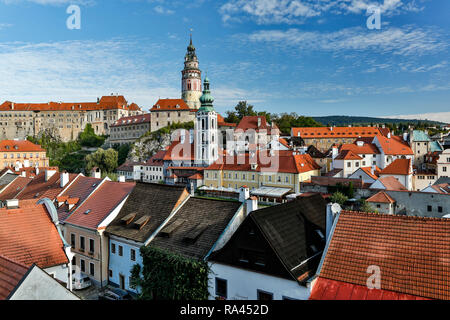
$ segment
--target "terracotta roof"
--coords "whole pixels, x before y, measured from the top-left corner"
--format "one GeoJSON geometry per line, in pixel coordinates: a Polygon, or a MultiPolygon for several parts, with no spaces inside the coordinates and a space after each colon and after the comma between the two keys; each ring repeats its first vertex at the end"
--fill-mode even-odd
{"type": "MultiPolygon", "coordinates": [[[[98,110],[121,109],[128,110],[127,102],[123,96],[112,96],[103,96],[98,102],[71,102],[67,103],[59,102],[37,103],[15,103],[7,101],[0,105],[0,111],[91,111],[98,110]]],[[[135,108],[133,105],[133,109],[135,108]]]]}
{"type": "Polygon", "coordinates": [[[22,264],[14,261],[0,254],[0,300],[5,300],[17,286],[23,278],[28,271],[29,267],[22,264]]]}
{"type": "Polygon", "coordinates": [[[160,111],[168,111],[187,110],[191,110],[184,100],[182,99],[159,99],[156,103],[151,109],[151,112],[160,111]]]}
{"type": "Polygon", "coordinates": [[[385,186],[386,190],[390,190],[394,191],[396,190],[398,191],[407,190],[405,186],[396,179],[395,177],[391,176],[380,177],[377,181],[376,181],[373,183],[380,182],[385,186]]]}
{"type": "Polygon", "coordinates": [[[380,175],[408,175],[412,174],[411,159],[397,159],[380,172],[380,175]]]}
{"type": "Polygon", "coordinates": [[[309,154],[294,155],[292,151],[275,151],[273,156],[258,151],[254,156],[251,156],[247,153],[242,155],[224,156],[223,159],[219,159],[204,170],[218,170],[241,171],[254,171],[259,172],[263,171],[268,172],[297,173],[302,173],[314,170],[320,170],[320,166],[313,160],[309,154]],[[256,169],[252,170],[252,163],[257,163],[256,169]]]}
{"type": "Polygon", "coordinates": [[[375,144],[371,143],[366,143],[363,139],[359,140],[358,138],[358,140],[351,144],[342,144],[340,148],[340,151],[346,150],[350,150],[354,153],[359,155],[360,154],[380,154],[380,152],[378,148],[375,144]]]}
{"type": "Polygon", "coordinates": [[[167,150],[164,156],[163,160],[188,160],[192,161],[195,160],[195,151],[194,147],[195,147],[194,143],[189,143],[189,139],[185,139],[185,140],[183,144],[178,140],[173,141],[167,150]]]}
{"type": "Polygon", "coordinates": [[[18,209],[10,209],[4,208],[0,209],[0,254],[5,255],[10,258],[27,266],[31,266],[34,263],[41,268],[46,268],[57,265],[65,264],[69,262],[64,250],[62,240],[56,227],[53,223],[48,212],[44,204],[37,205],[35,200],[20,200],[18,209]]]}
{"type": "Polygon", "coordinates": [[[389,138],[382,136],[377,136],[377,140],[379,141],[382,151],[387,155],[413,155],[413,152],[409,145],[401,138],[403,137],[395,136],[391,136],[391,138],[389,138]]]}
{"type": "Polygon", "coordinates": [[[224,126],[235,127],[238,125],[235,123],[229,123],[225,122],[225,119],[219,114],[217,114],[217,118],[218,126],[224,126]]]}
{"type": "Polygon", "coordinates": [[[362,158],[353,152],[354,151],[348,150],[343,150],[336,156],[335,160],[362,160],[362,158]]]}
{"type": "Polygon", "coordinates": [[[358,168],[362,170],[368,175],[372,178],[376,180],[379,178],[379,173],[380,175],[381,169],[379,167],[375,166],[373,175],[372,172],[372,167],[364,167],[358,168]]]}
{"type": "Polygon", "coordinates": [[[140,124],[145,123],[150,123],[151,116],[150,112],[146,114],[138,115],[120,118],[120,119],[114,122],[110,127],[119,127],[123,126],[140,124]]]}
{"type": "Polygon", "coordinates": [[[383,191],[381,191],[366,200],[367,202],[386,203],[395,203],[395,200],[393,199],[387,194],[383,191]]]}
{"type": "Polygon", "coordinates": [[[129,110],[132,111],[141,111],[141,108],[135,103],[131,103],[129,106],[129,110]]]}
{"type": "Polygon", "coordinates": [[[202,180],[203,178],[203,176],[199,173],[197,173],[193,175],[188,178],[188,179],[197,180],[202,180]]]}
{"type": "MultiPolygon", "coordinates": [[[[60,183],[60,173],[58,172],[54,173],[49,179],[48,181],[45,181],[45,171],[38,174],[24,189],[18,196],[18,199],[36,199],[36,201],[40,199],[47,198],[54,200],[55,198],[64,188],[61,188],[60,183]]],[[[69,173],[69,183],[78,176],[76,174],[69,173]]]]}
{"type": "Polygon", "coordinates": [[[285,140],[287,139],[281,138],[280,137],[279,141],[281,144],[288,148],[290,148],[290,146],[288,142],[285,140]]]}
{"type": "Polygon", "coordinates": [[[144,165],[144,163],[138,162],[126,162],[120,166],[115,170],[118,171],[124,171],[133,172],[134,168],[134,166],[140,166],[144,165]]]}
{"type": "Polygon", "coordinates": [[[439,193],[444,194],[449,194],[450,192],[450,184],[448,183],[444,183],[440,184],[437,184],[430,186],[439,193]]]}
{"type": "Polygon", "coordinates": [[[328,138],[332,137],[339,138],[348,138],[369,137],[373,137],[377,135],[382,135],[380,128],[374,127],[332,127],[332,129],[329,127],[299,127],[297,128],[292,128],[292,136],[298,137],[300,132],[300,137],[305,139],[318,138],[328,138]]]}
{"type": "Polygon", "coordinates": [[[33,143],[27,140],[0,140],[0,152],[45,152],[45,150],[39,145],[33,143]]]}
{"type": "Polygon", "coordinates": [[[108,217],[117,206],[128,196],[135,186],[136,183],[104,181],[100,187],[92,194],[73,212],[69,216],[65,221],[66,223],[91,229],[96,229],[106,217],[108,217]]]}
{"type": "Polygon", "coordinates": [[[0,193],[0,201],[3,201],[11,199],[15,199],[20,192],[33,180],[31,179],[26,177],[22,177],[18,176],[15,180],[0,193]]]}
{"type": "Polygon", "coordinates": [[[163,166],[164,164],[163,162],[165,154],[166,154],[166,150],[160,150],[147,161],[142,165],[149,166],[163,166]]]}
{"type": "MultiPolygon", "coordinates": [[[[25,173],[26,177],[30,178],[34,178],[36,175],[36,167],[31,167],[31,166],[29,167],[16,168],[14,167],[8,167],[11,171],[18,175],[23,175],[21,174],[25,173]]],[[[47,169],[52,167],[38,167],[39,172],[45,171],[47,169]]]]}
{"type": "Polygon", "coordinates": [[[245,131],[251,129],[256,130],[254,131],[259,132],[261,130],[266,130],[268,135],[269,134],[279,134],[279,130],[275,123],[273,123],[273,127],[272,128],[270,124],[268,124],[265,116],[244,116],[241,120],[237,126],[235,130],[241,130],[245,131]],[[260,126],[258,126],[258,119],[262,120],[260,126]]]}
{"type": "Polygon", "coordinates": [[[366,284],[365,286],[318,277],[312,289],[309,300],[429,300],[422,297],[386,290],[376,289],[369,289],[366,284]]]}
{"type": "Polygon", "coordinates": [[[342,211],[339,216],[320,271],[320,277],[324,278],[358,285],[365,286],[369,276],[367,270],[369,266],[378,266],[381,271],[381,289],[411,295],[434,299],[450,300],[450,219],[444,219],[356,212],[342,211]]]}

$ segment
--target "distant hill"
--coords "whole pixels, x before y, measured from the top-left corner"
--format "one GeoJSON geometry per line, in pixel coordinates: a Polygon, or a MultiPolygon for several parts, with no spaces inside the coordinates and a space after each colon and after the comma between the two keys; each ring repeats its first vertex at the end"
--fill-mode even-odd
{"type": "Polygon", "coordinates": [[[441,125],[445,123],[440,122],[427,120],[407,119],[402,119],[380,118],[372,117],[350,116],[323,116],[321,117],[311,117],[316,121],[321,123],[326,126],[329,125],[337,126],[358,125],[383,124],[390,123],[388,124],[409,123],[415,124],[419,123],[422,124],[437,125],[441,125]]]}

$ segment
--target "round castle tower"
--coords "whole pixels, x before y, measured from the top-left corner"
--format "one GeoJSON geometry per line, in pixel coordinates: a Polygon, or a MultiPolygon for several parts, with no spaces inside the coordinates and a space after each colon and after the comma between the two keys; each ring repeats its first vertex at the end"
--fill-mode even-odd
{"type": "Polygon", "coordinates": [[[200,103],[200,98],[202,95],[201,72],[195,50],[196,50],[192,43],[192,34],[190,37],[190,43],[187,48],[187,52],[185,56],[184,68],[182,71],[182,98],[190,108],[195,109],[199,109],[201,104],[200,103]]]}

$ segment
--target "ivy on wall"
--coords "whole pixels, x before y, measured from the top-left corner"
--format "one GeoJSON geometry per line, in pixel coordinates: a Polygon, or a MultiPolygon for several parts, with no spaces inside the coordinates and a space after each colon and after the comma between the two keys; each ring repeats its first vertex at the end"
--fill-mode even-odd
{"type": "Polygon", "coordinates": [[[208,282],[209,266],[205,261],[190,259],[177,254],[172,253],[165,250],[149,246],[141,247],[140,251],[143,258],[143,267],[137,264],[133,266],[132,272],[131,283],[132,288],[139,288],[140,293],[138,298],[145,300],[207,300],[209,295],[208,290],[208,282]]]}

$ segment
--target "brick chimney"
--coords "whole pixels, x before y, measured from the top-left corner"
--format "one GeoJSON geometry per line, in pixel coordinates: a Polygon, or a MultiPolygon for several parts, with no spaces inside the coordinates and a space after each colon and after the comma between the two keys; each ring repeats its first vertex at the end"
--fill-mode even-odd
{"type": "Polygon", "coordinates": [[[60,187],[63,188],[68,184],[69,180],[69,173],[66,171],[65,171],[60,174],[60,187]]]}

